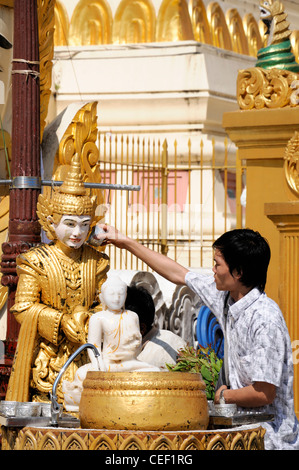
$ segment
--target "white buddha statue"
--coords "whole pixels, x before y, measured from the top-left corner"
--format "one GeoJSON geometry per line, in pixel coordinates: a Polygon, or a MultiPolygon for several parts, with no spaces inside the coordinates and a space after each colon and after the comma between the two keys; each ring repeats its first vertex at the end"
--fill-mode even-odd
{"type": "Polygon", "coordinates": [[[101,289],[100,300],[104,310],[95,313],[90,317],[88,331],[88,343],[94,344],[97,348],[100,354],[100,360],[96,358],[92,351],[88,351],[90,363],[82,366],[77,370],[74,382],[62,381],[62,389],[64,396],[65,406],[67,411],[78,411],[84,380],[88,371],[96,371],[98,370],[112,372],[149,371],[160,371],[160,368],[137,359],[142,347],[142,336],[140,332],[139,320],[138,315],[134,312],[124,308],[127,292],[127,285],[118,277],[112,276],[103,284],[101,289]]]}

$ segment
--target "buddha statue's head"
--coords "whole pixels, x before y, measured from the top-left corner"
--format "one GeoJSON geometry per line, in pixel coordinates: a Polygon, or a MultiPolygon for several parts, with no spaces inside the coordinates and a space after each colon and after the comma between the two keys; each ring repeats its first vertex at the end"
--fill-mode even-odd
{"type": "Polygon", "coordinates": [[[37,205],[37,213],[39,217],[39,221],[42,227],[45,231],[49,239],[53,240],[60,239],[60,241],[63,236],[61,229],[75,225],[80,228],[85,237],[82,243],[75,243],[69,246],[76,248],[82,245],[86,238],[95,219],[96,197],[88,194],[83,181],[83,177],[81,173],[81,165],[79,155],[75,154],[72,159],[70,169],[65,180],[61,186],[54,190],[49,200],[41,194],[37,205]]]}
{"type": "Polygon", "coordinates": [[[104,309],[107,309],[116,312],[120,311],[124,307],[127,294],[127,284],[119,277],[114,275],[108,278],[103,284],[101,288],[101,292],[99,295],[100,300],[104,309]]]}

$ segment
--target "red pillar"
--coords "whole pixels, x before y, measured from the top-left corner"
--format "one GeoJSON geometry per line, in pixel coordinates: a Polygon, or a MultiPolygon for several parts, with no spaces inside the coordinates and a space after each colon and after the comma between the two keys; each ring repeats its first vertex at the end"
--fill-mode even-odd
{"type": "Polygon", "coordinates": [[[5,344],[5,364],[0,366],[0,395],[4,396],[17,341],[19,326],[10,310],[14,302],[17,281],[16,266],[16,256],[20,253],[26,251],[40,240],[40,227],[36,213],[36,207],[38,196],[40,192],[40,110],[39,47],[37,5],[37,0],[14,0],[14,31],[13,54],[12,87],[12,110],[13,114],[12,125],[12,150],[11,171],[12,183],[10,191],[10,203],[8,241],[1,246],[3,252],[1,265],[2,279],[2,284],[9,287],[8,303],[7,334],[5,344]]]}

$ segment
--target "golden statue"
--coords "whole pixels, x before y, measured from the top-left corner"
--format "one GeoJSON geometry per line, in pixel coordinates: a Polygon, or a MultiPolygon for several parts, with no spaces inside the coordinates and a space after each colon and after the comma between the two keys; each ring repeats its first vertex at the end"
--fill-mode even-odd
{"type": "MultiPolygon", "coordinates": [[[[106,274],[109,268],[109,259],[104,253],[85,243],[95,220],[96,197],[90,197],[84,187],[79,154],[74,154],[70,170],[62,186],[48,199],[40,194],[37,209],[40,223],[52,243],[42,244],[19,256],[17,260],[17,267],[19,278],[14,306],[12,310],[17,320],[21,325],[14,362],[5,400],[24,401],[48,401],[56,376],[69,357],[80,345],[86,343],[89,318],[94,311],[100,310],[101,306],[92,307],[98,296],[102,284],[106,279],[106,274]]],[[[72,381],[78,368],[86,362],[87,358],[83,354],[66,370],[65,379],[72,381]]],[[[59,401],[63,402],[63,393],[58,389],[57,393],[59,401]]]]}

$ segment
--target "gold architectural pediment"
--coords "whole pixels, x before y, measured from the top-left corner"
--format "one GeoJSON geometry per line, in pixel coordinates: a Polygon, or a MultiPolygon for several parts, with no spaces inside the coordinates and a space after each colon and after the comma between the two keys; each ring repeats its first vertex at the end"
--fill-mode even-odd
{"type": "Polygon", "coordinates": [[[299,132],[295,132],[293,136],[289,141],[287,145],[284,157],[284,166],[286,179],[289,186],[294,193],[299,197],[299,132]]]}
{"type": "Polygon", "coordinates": [[[232,43],[227,24],[225,18],[225,16],[221,8],[217,2],[213,2],[208,5],[207,13],[209,21],[212,34],[213,41],[213,45],[220,48],[228,50],[232,50],[232,43]]]}
{"type": "Polygon", "coordinates": [[[119,5],[115,14],[113,25],[113,43],[117,44],[134,43],[140,43],[155,42],[155,34],[156,20],[154,7],[151,0],[122,0],[119,5]]]}
{"type": "Polygon", "coordinates": [[[179,0],[163,0],[159,10],[157,20],[156,41],[160,42],[169,41],[194,40],[192,25],[187,5],[186,3],[179,0]]]}
{"type": "Polygon", "coordinates": [[[54,40],[54,44],[64,46],[68,44],[69,40],[69,21],[66,9],[62,3],[56,0],[55,4],[55,8],[54,12],[55,16],[55,23],[54,40]]]}
{"type": "Polygon", "coordinates": [[[194,38],[196,41],[208,44],[212,44],[212,40],[210,28],[206,12],[206,9],[203,0],[189,0],[189,12],[192,23],[194,38]]]}
{"type": "Polygon", "coordinates": [[[237,82],[237,99],[240,109],[244,110],[270,108],[268,109],[278,108],[282,108],[286,106],[297,106],[297,92],[296,90],[299,78],[299,74],[285,70],[275,69],[264,69],[256,67],[239,71],[237,82]]]}
{"type": "MultiPolygon", "coordinates": [[[[111,43],[112,37],[112,13],[108,1],[104,0],[80,0],[77,5],[72,16],[69,31],[69,42],[75,45],[88,45],[107,44],[111,43]]],[[[66,23],[65,17],[62,22],[66,23]]]]}
{"type": "Polygon", "coordinates": [[[249,51],[248,42],[245,34],[241,17],[236,8],[234,8],[227,11],[226,16],[226,23],[227,23],[231,38],[233,51],[242,54],[242,53],[248,55],[249,51]]]}
{"type": "Polygon", "coordinates": [[[260,32],[258,23],[251,13],[244,15],[243,24],[244,30],[248,43],[248,52],[250,56],[257,57],[258,50],[260,50],[263,45],[262,36],[260,32]]]}
{"type": "MultiPolygon", "coordinates": [[[[55,13],[55,45],[90,45],[140,43],[168,41],[194,40],[204,44],[210,44],[221,48],[256,57],[258,51],[264,43],[265,31],[263,23],[255,19],[252,14],[246,14],[243,19],[236,8],[230,9],[226,15],[218,2],[211,2],[206,5],[203,0],[189,0],[185,2],[178,0],[163,0],[157,12],[155,10],[152,0],[120,0],[113,18],[108,0],[80,0],[77,4],[70,20],[63,4],[63,0],[56,0],[55,13]]],[[[295,35],[292,43],[296,57],[298,57],[298,49],[295,35]]]]}

